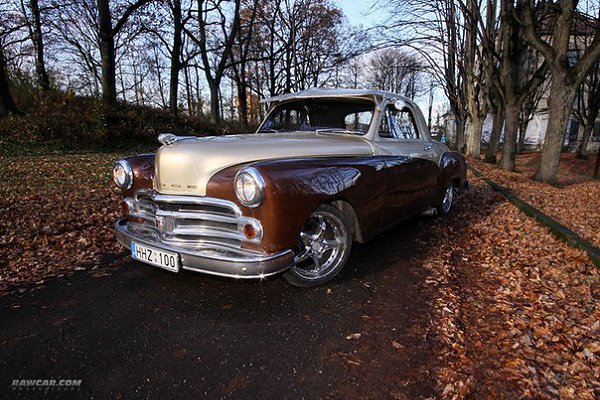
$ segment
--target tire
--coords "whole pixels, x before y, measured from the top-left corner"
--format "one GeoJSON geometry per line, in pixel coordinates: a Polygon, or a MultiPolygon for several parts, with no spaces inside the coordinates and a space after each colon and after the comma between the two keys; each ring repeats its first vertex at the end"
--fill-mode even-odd
{"type": "Polygon", "coordinates": [[[295,286],[304,287],[318,286],[330,281],[340,272],[347,262],[352,246],[352,230],[347,218],[341,211],[330,205],[325,205],[320,206],[308,219],[300,232],[298,246],[294,260],[294,265],[283,275],[287,282],[295,286]]]}
{"type": "Polygon", "coordinates": [[[437,214],[441,216],[445,216],[451,213],[456,197],[456,189],[451,181],[446,187],[443,198],[440,204],[436,208],[437,210],[437,214]]]}

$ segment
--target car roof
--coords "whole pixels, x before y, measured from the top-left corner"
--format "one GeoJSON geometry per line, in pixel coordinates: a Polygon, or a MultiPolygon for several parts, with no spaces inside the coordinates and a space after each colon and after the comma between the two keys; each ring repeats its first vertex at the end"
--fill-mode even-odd
{"type": "Polygon", "coordinates": [[[407,103],[413,104],[413,102],[401,95],[391,92],[369,89],[345,89],[323,88],[311,88],[299,92],[283,94],[264,99],[260,102],[270,103],[274,103],[297,99],[316,98],[335,98],[368,97],[375,98],[378,103],[391,99],[400,99],[407,103]]]}

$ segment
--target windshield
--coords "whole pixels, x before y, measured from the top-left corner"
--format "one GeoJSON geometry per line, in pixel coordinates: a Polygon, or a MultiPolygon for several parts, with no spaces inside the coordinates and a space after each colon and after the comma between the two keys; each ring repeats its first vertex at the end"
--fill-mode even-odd
{"type": "Polygon", "coordinates": [[[283,132],[308,131],[342,133],[363,135],[368,131],[376,105],[370,100],[336,99],[308,99],[285,103],[276,107],[269,115],[257,131],[259,133],[271,132],[276,133],[283,132]]]}

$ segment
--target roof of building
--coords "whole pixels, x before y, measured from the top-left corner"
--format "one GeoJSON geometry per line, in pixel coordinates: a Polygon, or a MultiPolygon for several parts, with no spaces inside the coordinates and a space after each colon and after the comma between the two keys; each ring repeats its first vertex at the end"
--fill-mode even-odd
{"type": "MultiPolygon", "coordinates": [[[[536,11],[535,9],[535,15],[538,32],[542,35],[551,35],[562,11],[561,4],[551,2],[542,3],[536,11]]],[[[572,35],[589,36],[593,36],[600,27],[600,19],[593,16],[589,16],[577,10],[574,13],[573,18],[572,35]]]]}

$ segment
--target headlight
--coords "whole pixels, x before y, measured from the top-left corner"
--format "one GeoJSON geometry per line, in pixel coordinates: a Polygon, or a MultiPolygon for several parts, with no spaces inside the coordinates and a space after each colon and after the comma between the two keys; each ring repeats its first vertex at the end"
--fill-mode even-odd
{"type": "Polygon", "coordinates": [[[119,160],[115,165],[113,169],[113,179],[116,185],[120,188],[126,190],[132,187],[134,177],[132,169],[128,162],[123,160],[119,160]]]}
{"type": "Polygon", "coordinates": [[[264,192],[265,184],[263,179],[259,172],[254,168],[250,167],[248,168],[244,168],[239,171],[235,178],[235,191],[238,198],[241,203],[249,207],[257,207],[261,202],[264,196],[264,192]]]}

